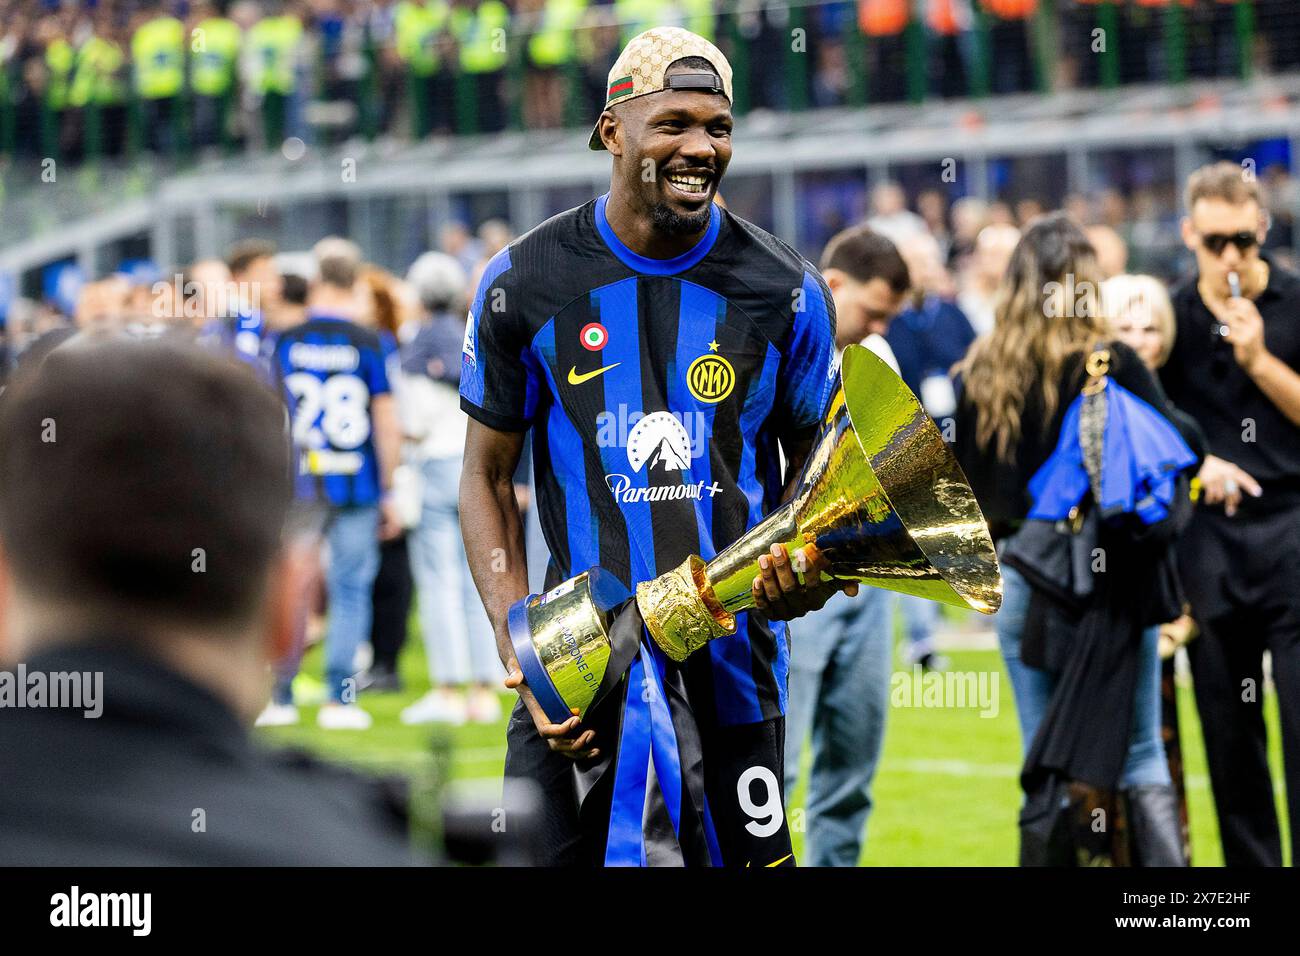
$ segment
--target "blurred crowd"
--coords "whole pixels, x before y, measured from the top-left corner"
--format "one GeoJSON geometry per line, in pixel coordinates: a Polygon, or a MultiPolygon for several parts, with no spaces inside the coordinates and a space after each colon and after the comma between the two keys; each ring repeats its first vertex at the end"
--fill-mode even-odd
{"type": "MultiPolygon", "coordinates": [[[[473,232],[456,223],[443,230],[440,250],[424,254],[403,277],[363,262],[358,248],[343,239],[325,240],[314,250],[280,253],[272,243],[254,239],[235,244],[226,259],[195,262],[166,274],[148,260],[132,260],[112,274],[67,291],[75,303],[67,316],[48,303],[21,300],[9,311],[5,353],[12,369],[36,362],[74,336],[125,333],[135,338],[188,340],[244,358],[269,381],[282,374],[274,366],[276,341],[324,309],[372,332],[382,345],[383,378],[396,406],[401,463],[388,462],[401,517],[377,553],[358,629],[347,637],[349,652],[339,666],[334,702],[354,701],[358,692],[401,690],[397,659],[405,644],[413,596],[418,590],[432,691],[403,712],[406,723],[498,721],[497,664],[491,631],[464,562],[456,502],[465,423],[457,398],[467,297],[487,261],[513,237],[505,223],[490,219],[473,232]],[[345,289],[321,286],[321,251],[348,278],[345,289]],[[359,680],[352,658],[361,647],[370,658],[359,680]]],[[[324,639],[329,577],[317,578],[306,605],[321,612],[302,622],[301,644],[282,666],[282,678],[263,722],[280,725],[297,721],[293,683],[312,700],[325,691],[297,672],[301,654],[309,644],[324,639]]],[[[334,542],[333,566],[342,565],[338,551],[352,542],[334,542]]],[[[527,502],[527,477],[520,478],[520,501],[527,502]]],[[[359,708],[340,711],[358,720],[359,708]]]]}
{"type": "MultiPolygon", "coordinates": [[[[950,440],[987,520],[1001,559],[1003,593],[994,628],[1012,687],[1023,747],[1020,864],[1182,866],[1190,859],[1173,657],[1186,647],[1227,865],[1281,865],[1283,840],[1273,802],[1262,697],[1266,653],[1278,699],[1284,752],[1297,748],[1297,581],[1290,568],[1264,558],[1269,541],[1291,540],[1300,524],[1300,340],[1293,322],[1300,284],[1278,242],[1290,234],[1255,175],[1227,160],[1197,169],[1186,183],[1176,235],[1186,255],[1168,278],[1133,272],[1127,250],[1137,226],[1123,222],[1115,196],[1070,199],[1066,209],[1047,212],[1036,203],[945,214],[941,197],[929,196],[910,210],[897,186],[878,187],[869,220],[832,237],[820,264],[836,300],[838,344],[862,342],[893,364],[950,440]]],[[[786,793],[794,792],[805,733],[813,743],[806,859],[816,865],[853,865],[859,859],[884,732],[893,628],[887,591],[828,606],[792,643],[786,793]]],[[[941,668],[914,600],[899,600],[918,667],[941,668]]],[[[1293,821],[1300,787],[1288,757],[1286,792],[1293,821]]]]}
{"type": "Polygon", "coordinates": [[[604,98],[607,71],[625,40],[653,24],[678,23],[717,42],[736,66],[737,109],[791,109],[1147,82],[1289,70],[1300,65],[1300,29],[1285,0],[1199,0],[1170,7],[1158,0],[1110,5],[1073,0],[1049,10],[1034,0],[838,0],[810,4],[779,2],[735,5],[706,0],[105,0],[92,3],[9,0],[0,19],[0,150],[42,156],[118,155],[147,149],[169,154],[200,148],[276,147],[288,136],[311,142],[390,133],[406,137],[584,125],[604,98]]]}

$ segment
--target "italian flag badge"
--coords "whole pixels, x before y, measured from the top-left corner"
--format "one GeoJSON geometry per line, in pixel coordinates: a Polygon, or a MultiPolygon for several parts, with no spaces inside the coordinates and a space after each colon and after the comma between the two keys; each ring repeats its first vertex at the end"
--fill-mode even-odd
{"type": "Polygon", "coordinates": [[[598,322],[593,322],[584,326],[580,332],[580,340],[583,347],[590,351],[598,351],[604,348],[608,341],[608,332],[605,326],[598,322]]]}

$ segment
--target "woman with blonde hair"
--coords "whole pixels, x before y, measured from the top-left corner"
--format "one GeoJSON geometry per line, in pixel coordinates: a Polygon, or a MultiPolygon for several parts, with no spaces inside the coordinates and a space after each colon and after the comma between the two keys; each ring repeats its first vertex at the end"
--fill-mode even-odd
{"type": "Polygon", "coordinates": [[[1140,274],[1119,274],[1107,279],[1102,285],[1102,303],[1115,337],[1131,347],[1152,372],[1163,366],[1173,348],[1176,329],[1172,303],[1164,284],[1153,276],[1140,274]]]}
{"type": "Polygon", "coordinates": [[[1044,491],[1040,470],[1057,461],[1078,431],[1083,388],[1105,379],[1109,403],[1122,396],[1162,416],[1166,402],[1157,382],[1134,350],[1112,338],[1104,313],[1097,256],[1080,227],[1061,212],[1034,219],[1015,248],[995,300],[995,327],[976,341],[956,369],[959,393],[954,450],[983,508],[1003,557],[1004,601],[994,624],[1014,693],[1026,759],[1021,779],[1028,797],[1021,815],[1021,863],[1060,864],[1084,859],[1159,865],[1184,864],[1175,800],[1160,741],[1158,712],[1146,705],[1158,695],[1158,658],[1143,636],[1149,594],[1165,592],[1150,571],[1168,550],[1168,542],[1144,540],[1129,515],[1102,514],[1086,494],[1067,522],[1028,521],[1044,491]],[[1061,592],[1046,572],[1010,558],[1032,534],[1060,545],[1070,584],[1061,592]],[[1132,845],[1087,830],[1094,809],[1114,806],[1118,790],[1126,808],[1132,845]],[[1079,563],[1080,528],[1097,535],[1079,563]]]}

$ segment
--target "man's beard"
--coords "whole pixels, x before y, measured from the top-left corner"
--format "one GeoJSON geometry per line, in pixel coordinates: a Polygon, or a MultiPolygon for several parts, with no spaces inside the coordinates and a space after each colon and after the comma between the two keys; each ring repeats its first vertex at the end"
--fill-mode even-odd
{"type": "Polygon", "coordinates": [[[652,222],[656,231],[672,236],[691,235],[703,231],[709,223],[711,211],[709,205],[695,214],[681,215],[665,202],[658,202],[652,208],[652,222]]]}

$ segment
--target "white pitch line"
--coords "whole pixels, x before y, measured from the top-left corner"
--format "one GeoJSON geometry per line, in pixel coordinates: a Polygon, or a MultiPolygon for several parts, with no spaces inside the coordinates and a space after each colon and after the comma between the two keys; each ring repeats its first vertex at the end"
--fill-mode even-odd
{"type": "MultiPolygon", "coordinates": [[[[1017,779],[1020,773],[1020,766],[1003,763],[984,764],[958,759],[928,758],[909,758],[887,761],[882,764],[880,773],[898,773],[962,778],[1017,779]]],[[[334,759],[357,766],[376,768],[416,766],[431,761],[430,755],[420,752],[412,753],[408,752],[376,757],[358,755],[334,759]]],[[[453,762],[460,765],[504,762],[504,748],[482,747],[452,750],[453,762]]],[[[1190,790],[1209,790],[1209,779],[1204,773],[1185,776],[1185,787],[1190,790]]],[[[501,780],[500,772],[487,774],[457,775],[454,782],[467,781],[501,780]]],[[[1274,782],[1274,792],[1280,796],[1285,792],[1284,784],[1280,780],[1274,782]]]]}
{"type": "Polygon", "coordinates": [[[881,772],[893,771],[916,774],[963,777],[1014,778],[1019,777],[1020,767],[1016,765],[1004,764],[981,764],[963,760],[946,759],[911,758],[902,760],[888,761],[882,763],[881,772]]]}

